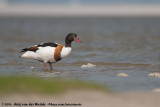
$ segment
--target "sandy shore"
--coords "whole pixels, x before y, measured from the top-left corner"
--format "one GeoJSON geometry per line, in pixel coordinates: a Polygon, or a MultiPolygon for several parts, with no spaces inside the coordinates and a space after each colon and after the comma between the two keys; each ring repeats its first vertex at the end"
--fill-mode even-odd
{"type": "Polygon", "coordinates": [[[47,16],[52,16],[50,17],[57,16],[69,17],[72,16],[111,16],[153,16],[151,17],[160,16],[160,5],[158,4],[151,5],[147,4],[146,5],[138,4],[121,4],[103,5],[51,5],[39,5],[13,4],[7,4],[5,5],[0,5],[0,17],[11,16],[24,16],[47,16]]]}
{"type": "Polygon", "coordinates": [[[2,96],[0,97],[1,105],[5,104],[3,103],[8,103],[13,104],[9,107],[17,107],[15,106],[14,105],[14,103],[21,104],[22,107],[22,102],[23,104],[27,104],[31,103],[35,106],[39,106],[34,104],[36,103],[39,104],[44,104],[46,105],[40,105],[44,107],[49,107],[58,106],[55,104],[61,104],[61,106],[74,107],[72,106],[87,107],[159,107],[160,105],[159,98],[160,100],[160,94],[155,92],[148,92],[128,93],[120,93],[116,94],[103,92],[93,91],[86,91],[82,90],[80,91],[71,91],[61,95],[48,95],[50,96],[33,94],[22,95],[16,94],[4,96],[2,98],[2,96]],[[53,105],[48,105],[50,103],[53,105]],[[70,106],[66,104],[71,104],[70,106]]]}

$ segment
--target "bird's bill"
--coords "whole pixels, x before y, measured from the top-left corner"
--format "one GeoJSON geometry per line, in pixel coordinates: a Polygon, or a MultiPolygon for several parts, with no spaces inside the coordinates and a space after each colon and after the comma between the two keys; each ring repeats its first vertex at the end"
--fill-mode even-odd
{"type": "Polygon", "coordinates": [[[74,38],[76,42],[81,43],[80,39],[77,37],[74,38]]]}

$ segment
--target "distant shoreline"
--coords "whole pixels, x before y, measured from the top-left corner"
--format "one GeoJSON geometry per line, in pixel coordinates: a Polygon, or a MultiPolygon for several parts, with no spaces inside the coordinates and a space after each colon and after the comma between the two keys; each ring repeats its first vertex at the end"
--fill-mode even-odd
{"type": "Polygon", "coordinates": [[[154,4],[150,5],[148,4],[144,5],[140,4],[122,4],[104,5],[63,5],[38,5],[20,4],[8,4],[4,5],[0,4],[0,17],[35,17],[75,17],[88,17],[92,16],[101,17],[160,17],[160,4],[154,4]]]}

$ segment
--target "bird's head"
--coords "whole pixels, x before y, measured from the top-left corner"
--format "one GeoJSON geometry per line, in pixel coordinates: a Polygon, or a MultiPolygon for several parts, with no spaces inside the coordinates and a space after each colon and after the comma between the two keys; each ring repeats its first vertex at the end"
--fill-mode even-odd
{"type": "Polygon", "coordinates": [[[65,40],[66,44],[71,44],[72,41],[77,41],[75,42],[81,43],[80,39],[78,38],[77,34],[73,33],[69,33],[66,38],[65,40]]]}

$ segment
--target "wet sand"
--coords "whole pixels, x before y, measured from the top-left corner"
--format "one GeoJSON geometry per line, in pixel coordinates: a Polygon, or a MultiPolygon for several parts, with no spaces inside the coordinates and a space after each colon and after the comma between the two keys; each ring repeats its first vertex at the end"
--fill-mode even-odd
{"type": "MultiPolygon", "coordinates": [[[[81,90],[77,91],[73,90],[66,93],[59,95],[46,95],[28,94],[27,95],[23,94],[24,95],[16,94],[3,96],[3,98],[1,95],[0,99],[2,103],[13,103],[11,104],[18,103],[28,103],[26,104],[33,103],[33,104],[37,103],[41,104],[43,103],[47,104],[43,107],[53,107],[51,105],[46,105],[49,104],[49,103],[56,104],[77,104],[77,106],[76,107],[117,107],[159,107],[160,103],[159,101],[160,95],[159,93],[149,92],[139,92],[133,93],[135,92],[129,93],[117,93],[119,94],[114,93],[110,93],[97,91],[89,90],[88,91],[84,90],[81,90]]],[[[72,107],[76,105],[71,105],[73,106],[66,106],[68,107],[72,107]]],[[[9,106],[12,107],[16,107],[14,106],[9,106]]],[[[23,105],[22,107],[24,107],[23,105]]]]}
{"type": "Polygon", "coordinates": [[[33,63],[29,63],[27,64],[23,63],[20,64],[16,63],[0,64],[0,66],[2,66],[6,69],[9,65],[11,68],[16,66],[20,71],[12,71],[14,72],[9,71],[1,72],[1,74],[6,75],[29,75],[39,76],[45,78],[56,78],[81,80],[85,81],[94,82],[110,88],[112,91],[119,92],[123,92],[127,91],[131,92],[142,91],[150,91],[156,88],[160,88],[159,86],[159,82],[160,78],[158,77],[153,76],[149,76],[150,73],[158,72],[160,71],[159,66],[159,64],[155,65],[149,64],[140,64],[124,63],[120,63],[100,62],[90,62],[95,65],[97,66],[93,68],[84,68],[80,67],[84,64],[87,64],[87,62],[66,63],[59,63],[53,64],[54,69],[53,71],[47,70],[49,71],[45,72],[43,70],[42,64],[37,62],[38,63],[33,62],[33,63]],[[123,74],[129,75],[127,77],[121,76],[118,75],[122,73],[123,74]],[[33,73],[31,68],[33,65],[34,64],[34,71],[33,73]],[[21,68],[17,66],[19,66],[24,66],[21,68]],[[22,69],[26,69],[26,71],[21,70],[22,69]]]}

